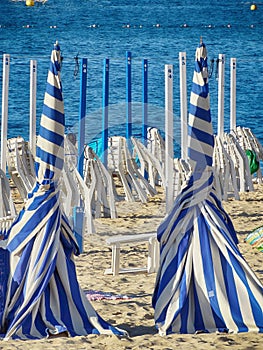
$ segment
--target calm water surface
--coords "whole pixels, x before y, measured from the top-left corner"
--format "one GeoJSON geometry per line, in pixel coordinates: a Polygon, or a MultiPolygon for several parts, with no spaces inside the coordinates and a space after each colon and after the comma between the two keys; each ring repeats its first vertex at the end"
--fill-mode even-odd
{"type": "MultiPolygon", "coordinates": [[[[263,49],[262,39],[263,27],[263,3],[258,3],[258,11],[250,11],[250,2],[224,0],[219,2],[211,1],[202,2],[194,0],[179,1],[157,0],[146,1],[130,0],[99,0],[49,0],[44,4],[36,3],[34,7],[27,7],[23,1],[1,0],[0,23],[0,54],[9,53],[11,57],[9,103],[8,137],[21,135],[28,140],[29,116],[29,63],[32,58],[38,61],[37,112],[37,124],[41,114],[49,60],[53,43],[58,40],[61,46],[63,56],[62,79],[65,103],[66,124],[69,131],[77,130],[78,125],[80,78],[74,57],[88,59],[86,142],[101,131],[102,79],[103,59],[110,58],[110,96],[109,119],[110,125],[117,125],[125,123],[125,51],[132,51],[132,115],[134,123],[141,123],[141,100],[142,90],[141,75],[143,59],[148,59],[149,65],[148,88],[149,124],[164,130],[164,64],[174,64],[174,137],[179,140],[180,116],[178,57],[180,50],[187,53],[187,78],[188,98],[190,93],[195,49],[201,36],[207,45],[210,68],[212,59],[216,60],[221,52],[226,55],[225,88],[225,131],[229,130],[229,101],[230,57],[237,58],[237,125],[250,127],[263,144],[263,106],[262,101],[263,49]]],[[[216,73],[216,64],[210,80],[211,107],[215,134],[217,130],[217,95],[218,83],[216,73]]],[[[2,63],[0,69],[2,95],[2,63]]]]}

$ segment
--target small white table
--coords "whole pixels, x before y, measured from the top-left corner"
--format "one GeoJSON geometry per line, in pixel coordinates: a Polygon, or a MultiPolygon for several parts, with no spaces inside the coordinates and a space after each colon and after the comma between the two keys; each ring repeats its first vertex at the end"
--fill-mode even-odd
{"type": "Polygon", "coordinates": [[[138,273],[142,272],[153,273],[157,271],[159,266],[159,243],[156,236],[156,233],[146,233],[144,234],[123,235],[115,236],[111,237],[106,240],[107,245],[111,245],[112,249],[112,257],[111,268],[105,270],[105,274],[112,274],[113,276],[124,273],[138,273]],[[130,244],[140,244],[144,242],[148,242],[148,257],[147,266],[142,267],[124,268],[120,268],[120,259],[121,245],[130,244]]]}

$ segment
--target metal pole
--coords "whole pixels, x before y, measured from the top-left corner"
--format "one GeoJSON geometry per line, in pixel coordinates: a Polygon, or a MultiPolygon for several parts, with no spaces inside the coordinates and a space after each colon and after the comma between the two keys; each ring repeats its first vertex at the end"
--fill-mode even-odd
{"type": "Polygon", "coordinates": [[[130,143],[130,138],[132,135],[132,112],[131,103],[132,99],[131,86],[131,52],[126,51],[126,56],[126,138],[129,145],[130,143]]]}
{"type": "Polygon", "coordinates": [[[4,54],[3,57],[3,72],[2,93],[2,113],[1,134],[1,168],[6,174],[6,162],[7,142],[7,136],[8,114],[8,102],[9,82],[10,60],[10,55],[8,54],[4,54]]]}
{"type": "Polygon", "coordinates": [[[103,87],[102,108],[102,161],[105,167],[107,168],[108,162],[108,116],[109,94],[109,60],[107,57],[104,61],[103,72],[103,87]]]}
{"type": "Polygon", "coordinates": [[[230,130],[236,131],[236,58],[231,58],[230,67],[230,130]]]}
{"type": "Polygon", "coordinates": [[[36,153],[36,102],[37,82],[37,61],[35,60],[30,60],[30,126],[29,135],[30,149],[34,157],[35,157],[36,153]]]}
{"type": "Polygon", "coordinates": [[[187,116],[187,93],[186,72],[186,52],[180,52],[179,55],[179,59],[180,81],[180,99],[181,121],[181,158],[186,160],[187,158],[187,142],[188,132],[187,127],[188,123],[187,116]]]}
{"type": "Polygon", "coordinates": [[[173,193],[174,195],[173,182],[174,155],[173,146],[173,65],[165,65],[165,151],[165,168],[166,190],[166,212],[169,212],[173,204],[174,199],[173,193]]]}
{"type": "Polygon", "coordinates": [[[145,145],[146,147],[147,143],[147,137],[148,117],[148,61],[149,60],[145,59],[142,62],[142,141],[145,145]]]}
{"type": "Polygon", "coordinates": [[[80,101],[79,114],[78,147],[78,170],[81,176],[83,177],[83,166],[84,154],[85,132],[85,126],[86,104],[86,100],[87,78],[87,60],[88,59],[84,58],[81,61],[81,66],[80,87],[80,101]]]}
{"type": "MultiPolygon", "coordinates": [[[[79,117],[79,121],[78,144],[78,171],[82,177],[84,176],[83,172],[84,154],[85,130],[85,126],[86,104],[86,98],[87,76],[87,59],[83,58],[81,61],[81,65],[80,88],[80,98],[79,117]]],[[[74,233],[81,253],[83,252],[83,241],[84,219],[84,210],[82,200],[80,200],[80,205],[73,208],[74,233]]]]}
{"type": "Polygon", "coordinates": [[[222,138],[224,133],[224,84],[225,64],[225,55],[223,54],[219,54],[218,76],[218,136],[222,138]]]}

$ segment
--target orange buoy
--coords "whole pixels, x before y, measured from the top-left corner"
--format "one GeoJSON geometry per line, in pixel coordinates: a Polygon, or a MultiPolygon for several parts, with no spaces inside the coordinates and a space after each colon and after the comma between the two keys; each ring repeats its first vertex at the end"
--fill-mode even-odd
{"type": "Polygon", "coordinates": [[[250,10],[253,11],[257,10],[257,5],[256,4],[252,4],[250,7],[250,10]]]}

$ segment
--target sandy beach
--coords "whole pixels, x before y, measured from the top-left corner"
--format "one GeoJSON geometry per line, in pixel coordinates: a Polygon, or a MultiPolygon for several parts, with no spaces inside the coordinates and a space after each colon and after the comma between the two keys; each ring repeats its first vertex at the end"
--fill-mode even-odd
{"type": "MultiPolygon", "coordinates": [[[[110,267],[111,261],[111,248],[104,243],[107,237],[118,234],[124,234],[154,232],[165,215],[165,201],[162,189],[145,204],[138,202],[131,203],[122,201],[117,203],[118,219],[112,219],[99,218],[95,220],[96,234],[85,236],[84,251],[76,260],[79,282],[84,291],[96,291],[109,294],[110,298],[91,301],[94,307],[102,317],[113,325],[128,331],[130,338],[119,339],[114,336],[92,335],[70,338],[63,337],[33,341],[9,341],[0,343],[0,349],[19,349],[23,350],[56,349],[95,349],[99,350],[106,349],[112,350],[131,349],[152,349],[156,350],[163,349],[236,349],[257,350],[262,349],[263,334],[251,333],[229,334],[200,334],[194,335],[176,334],[165,337],[160,337],[155,330],[151,300],[156,274],[125,274],[114,276],[104,274],[105,269],[110,267]]],[[[263,254],[252,247],[244,241],[248,233],[257,227],[263,225],[263,213],[262,209],[263,193],[263,185],[256,185],[254,192],[242,193],[239,201],[231,199],[227,202],[223,202],[224,207],[231,217],[240,242],[239,247],[244,257],[263,284],[263,254]]],[[[147,244],[123,246],[121,257],[121,267],[146,265],[147,259],[147,244]]],[[[18,206],[22,203],[16,200],[18,206]]]]}

